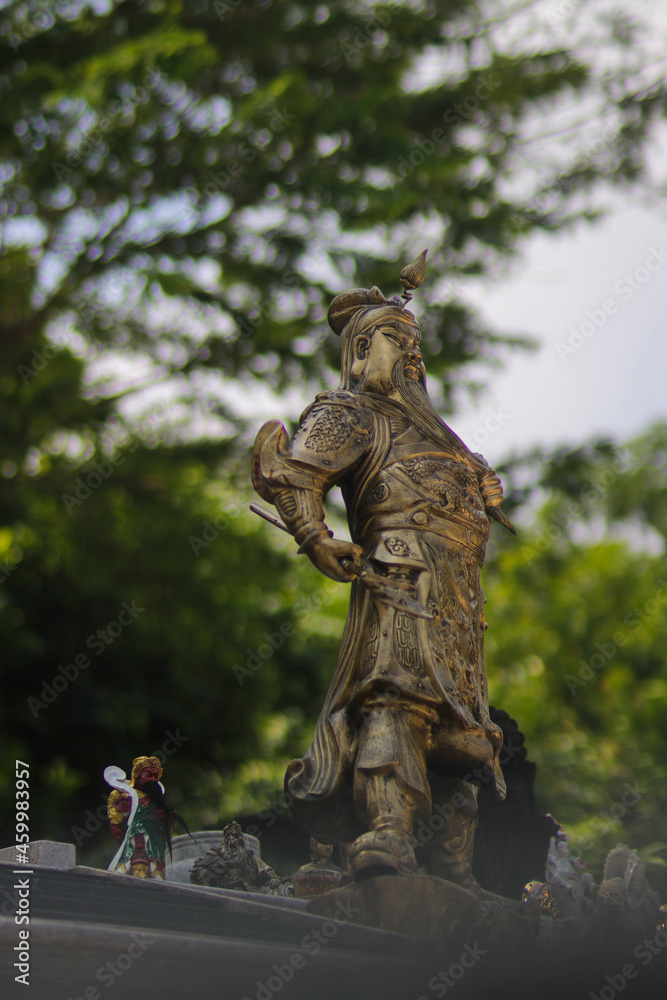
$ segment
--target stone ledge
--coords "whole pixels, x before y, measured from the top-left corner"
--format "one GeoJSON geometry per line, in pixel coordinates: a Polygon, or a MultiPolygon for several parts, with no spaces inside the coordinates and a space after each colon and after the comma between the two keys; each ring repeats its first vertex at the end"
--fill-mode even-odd
{"type": "MultiPolygon", "coordinates": [[[[27,846],[27,864],[60,870],[68,870],[76,867],[76,847],[72,844],[48,841],[32,841],[27,846]]],[[[0,864],[11,864],[18,868],[25,862],[17,862],[17,853],[16,846],[0,849],[0,864]]]]}

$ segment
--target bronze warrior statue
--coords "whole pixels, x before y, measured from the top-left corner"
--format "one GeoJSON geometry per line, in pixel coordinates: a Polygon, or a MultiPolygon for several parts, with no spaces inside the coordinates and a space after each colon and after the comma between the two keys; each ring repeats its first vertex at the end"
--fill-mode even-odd
{"type": "MultiPolygon", "coordinates": [[[[347,858],[356,879],[379,873],[416,871],[419,863],[431,874],[474,888],[470,865],[477,811],[474,775],[491,783],[500,799],[506,791],[498,759],[503,733],[490,721],[483,649],[484,617],[480,576],[491,516],[513,530],[499,508],[503,493],[499,478],[480,456],[472,453],[442,420],[427,396],[418,323],[399,297],[386,299],[377,287],[345,291],[332,301],[327,320],[340,341],[342,375],[338,390],[321,393],[303,414],[292,442],[279,420],[263,425],[254,444],[253,483],[261,498],[275,505],[285,526],[318,569],[333,580],[352,583],[349,611],[336,669],[308,753],[288,766],[285,783],[294,816],[320,843],[351,842],[347,858]],[[352,543],[335,539],[324,522],[323,499],[334,484],[342,487],[352,543]]],[[[424,254],[400,273],[405,288],[422,284],[424,254]]]]}

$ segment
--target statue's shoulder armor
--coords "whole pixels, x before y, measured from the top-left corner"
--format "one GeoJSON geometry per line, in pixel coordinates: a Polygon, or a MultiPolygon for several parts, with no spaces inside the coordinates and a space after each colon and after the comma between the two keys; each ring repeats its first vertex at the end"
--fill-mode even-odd
{"type": "Polygon", "coordinates": [[[301,415],[300,421],[305,420],[314,408],[320,407],[324,405],[352,407],[356,409],[360,407],[360,398],[359,394],[344,390],[328,390],[318,394],[312,403],[308,405],[301,415]]]}
{"type": "Polygon", "coordinates": [[[316,396],[316,402],[323,401],[337,403],[348,403],[357,404],[360,399],[360,394],[348,390],[338,389],[333,390],[328,390],[321,393],[316,396]]]}
{"type": "Polygon", "coordinates": [[[360,403],[359,394],[342,390],[319,393],[315,400],[302,414],[294,449],[309,452],[334,454],[343,451],[354,450],[367,439],[372,429],[372,414],[360,403]]]}

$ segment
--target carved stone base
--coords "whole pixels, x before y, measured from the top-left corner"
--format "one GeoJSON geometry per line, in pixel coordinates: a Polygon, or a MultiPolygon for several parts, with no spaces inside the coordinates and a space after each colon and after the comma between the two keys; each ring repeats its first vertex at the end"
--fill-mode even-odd
{"type": "Polygon", "coordinates": [[[441,958],[457,958],[467,947],[479,955],[497,953],[509,958],[514,954],[524,960],[534,952],[540,919],[522,909],[521,904],[483,891],[477,894],[434,876],[415,874],[381,876],[330,891],[310,901],[307,908],[308,912],[327,917],[339,916],[341,911],[351,913],[351,922],[433,941],[437,955],[441,958]]]}

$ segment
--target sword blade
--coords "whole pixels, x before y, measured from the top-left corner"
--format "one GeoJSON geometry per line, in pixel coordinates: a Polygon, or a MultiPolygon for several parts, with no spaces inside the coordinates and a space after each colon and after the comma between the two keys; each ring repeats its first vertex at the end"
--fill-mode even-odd
{"type": "Polygon", "coordinates": [[[275,515],[265,510],[260,505],[250,502],[249,507],[252,512],[261,517],[273,525],[289,534],[291,534],[283,522],[275,515]]]}

